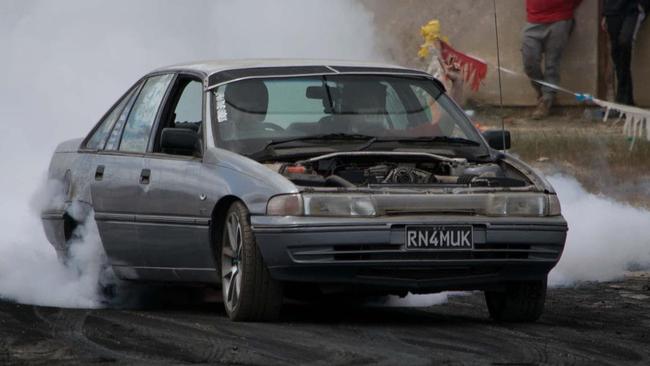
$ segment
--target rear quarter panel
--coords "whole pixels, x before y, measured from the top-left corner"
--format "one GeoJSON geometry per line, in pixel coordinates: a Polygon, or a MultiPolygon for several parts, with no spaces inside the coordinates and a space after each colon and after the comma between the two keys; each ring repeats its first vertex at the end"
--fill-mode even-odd
{"type": "Polygon", "coordinates": [[[63,142],[56,148],[49,165],[47,180],[43,189],[43,194],[39,196],[41,211],[41,216],[46,236],[48,240],[58,252],[65,250],[66,240],[64,226],[64,218],[66,214],[80,222],[86,218],[91,209],[90,188],[90,179],[92,160],[92,154],[79,153],[78,148],[83,139],[74,139],[63,142]]]}

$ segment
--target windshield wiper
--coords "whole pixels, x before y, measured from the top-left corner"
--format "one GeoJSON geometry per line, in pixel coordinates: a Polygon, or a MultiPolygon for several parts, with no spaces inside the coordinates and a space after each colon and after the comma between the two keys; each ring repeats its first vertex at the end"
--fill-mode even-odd
{"type": "Polygon", "coordinates": [[[357,150],[364,150],[376,143],[392,142],[405,143],[436,143],[457,144],[471,146],[478,146],[482,145],[478,142],[464,138],[459,137],[439,136],[432,137],[424,136],[419,137],[409,137],[387,138],[378,138],[372,139],[367,143],[357,150]]]}
{"type": "Polygon", "coordinates": [[[287,143],[299,141],[326,140],[372,140],[377,138],[369,135],[358,134],[336,133],[331,133],[329,134],[321,134],[290,138],[278,140],[273,140],[267,144],[263,150],[266,150],[271,147],[287,143]]]}
{"type": "Polygon", "coordinates": [[[264,148],[254,153],[246,155],[257,160],[262,158],[271,157],[276,155],[274,148],[275,146],[293,142],[306,141],[314,141],[323,140],[328,141],[333,140],[356,141],[368,141],[366,144],[378,139],[376,137],[367,135],[359,134],[335,133],[330,133],[328,134],[321,134],[275,140],[270,141],[264,148]]]}

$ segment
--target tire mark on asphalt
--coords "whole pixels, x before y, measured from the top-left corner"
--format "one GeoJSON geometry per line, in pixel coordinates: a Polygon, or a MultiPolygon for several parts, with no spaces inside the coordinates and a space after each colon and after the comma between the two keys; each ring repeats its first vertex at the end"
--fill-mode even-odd
{"type": "Polygon", "coordinates": [[[0,302],[0,364],[15,363],[67,364],[112,361],[129,364],[231,363],[274,365],[300,364],[313,365],[401,364],[418,365],[447,364],[572,364],[589,365],[650,364],[650,338],[647,327],[650,322],[650,307],[647,301],[624,302],[616,291],[599,291],[604,285],[597,284],[573,289],[551,289],[546,313],[537,324],[501,324],[488,320],[482,296],[477,294],[450,300],[450,304],[424,309],[382,308],[337,309],[327,306],[288,306],[280,323],[233,323],[213,307],[182,306],[157,310],[95,310],[89,311],[32,307],[0,302]]]}
{"type": "MultiPolygon", "coordinates": [[[[103,317],[112,321],[122,323],[130,323],[134,319],[124,319],[125,315],[134,317],[143,318],[155,324],[141,324],[140,330],[152,337],[160,336],[161,330],[153,326],[162,321],[183,329],[175,329],[179,334],[183,334],[183,338],[190,338],[209,345],[208,347],[199,347],[198,353],[198,357],[206,362],[223,361],[228,359],[228,350],[232,350],[237,347],[232,343],[220,336],[215,336],[215,332],[204,324],[195,322],[191,323],[184,322],[158,315],[133,311],[125,311],[118,313],[104,314],[103,317]],[[189,335],[187,331],[193,332],[189,335]]],[[[236,335],[230,334],[229,338],[236,338],[236,335]]],[[[210,319],[200,319],[205,322],[210,319]]]]}
{"type": "Polygon", "coordinates": [[[52,338],[57,338],[61,337],[71,341],[75,344],[75,347],[83,347],[88,355],[99,355],[90,357],[92,361],[102,361],[106,362],[125,361],[136,361],[140,362],[145,361],[150,362],[164,360],[156,356],[135,354],[131,352],[116,351],[96,343],[86,337],[84,333],[84,327],[87,316],[92,312],[91,310],[59,309],[54,313],[53,320],[50,316],[43,314],[43,309],[36,307],[32,307],[34,313],[37,317],[50,326],[52,338]]]}
{"type": "MultiPolygon", "coordinates": [[[[196,321],[185,321],[172,318],[159,313],[155,314],[130,311],[127,314],[158,322],[161,321],[172,324],[186,331],[203,332],[214,338],[225,339],[231,342],[230,349],[236,348],[238,352],[248,351],[257,354],[261,363],[282,364],[292,365],[296,362],[303,363],[309,362],[315,357],[313,352],[307,352],[295,344],[294,340],[287,341],[280,337],[269,337],[271,331],[260,331],[260,325],[265,328],[274,327],[274,324],[254,323],[233,323],[226,319],[201,316],[200,320],[204,323],[211,324],[208,328],[199,327],[196,321]],[[227,322],[221,329],[214,326],[218,319],[227,322]],[[285,354],[279,354],[279,349],[285,354]]],[[[178,316],[173,313],[169,316],[178,316]]]]}
{"type": "MultiPolygon", "coordinates": [[[[366,362],[381,364],[386,360],[385,364],[393,364],[407,360],[422,362],[423,358],[405,354],[398,358],[394,357],[396,353],[393,349],[388,352],[385,346],[366,345],[360,348],[358,333],[347,335],[341,332],[350,326],[339,327],[331,324],[324,326],[320,324],[315,325],[283,323],[274,324],[252,323],[232,323],[226,318],[217,318],[217,320],[223,322],[223,326],[233,330],[229,333],[220,328],[212,328],[212,332],[222,336],[225,335],[236,340],[245,341],[249,347],[253,347],[258,351],[272,352],[274,359],[284,364],[303,364],[307,365],[330,364],[354,364],[366,362]],[[274,345],[269,346],[269,334],[273,334],[274,341],[280,338],[281,342],[273,341],[274,345]],[[284,356],[277,356],[278,351],[284,352],[284,356]],[[322,329],[326,329],[325,334],[319,334],[322,329]],[[266,328],[260,332],[260,327],[266,328]]],[[[143,314],[135,312],[134,315],[170,322],[185,327],[194,328],[195,324],[168,318],[157,315],[143,314]]],[[[216,325],[215,318],[209,318],[209,322],[216,325]]]]}

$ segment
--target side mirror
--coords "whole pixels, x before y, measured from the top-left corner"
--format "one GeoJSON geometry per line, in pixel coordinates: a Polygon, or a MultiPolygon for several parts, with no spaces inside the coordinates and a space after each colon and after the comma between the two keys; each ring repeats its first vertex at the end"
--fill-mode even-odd
{"type": "Polygon", "coordinates": [[[161,148],[162,152],[170,154],[193,156],[201,150],[201,141],[198,133],[191,129],[181,128],[164,128],[161,137],[161,148]]]}
{"type": "Polygon", "coordinates": [[[505,130],[490,130],[482,132],[482,134],[485,139],[490,147],[497,150],[507,150],[511,148],[511,136],[509,131],[505,130]]]}

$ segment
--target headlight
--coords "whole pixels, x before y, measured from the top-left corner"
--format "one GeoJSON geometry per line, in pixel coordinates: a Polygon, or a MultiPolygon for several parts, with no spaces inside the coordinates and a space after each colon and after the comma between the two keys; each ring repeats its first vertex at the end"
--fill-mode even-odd
{"type": "Polygon", "coordinates": [[[325,194],[292,194],[288,195],[279,195],[271,198],[267,205],[267,215],[278,216],[299,216],[303,215],[310,216],[354,216],[369,217],[377,215],[375,205],[371,197],[367,195],[325,194]]]}
{"type": "Polygon", "coordinates": [[[489,216],[546,216],[547,212],[546,208],[547,204],[547,196],[543,194],[536,194],[523,193],[519,194],[515,194],[491,195],[487,202],[486,210],[485,214],[489,216]]]}
{"type": "Polygon", "coordinates": [[[561,215],[561,205],[558,196],[554,194],[550,195],[548,195],[548,216],[557,216],[561,215]]]}
{"type": "Polygon", "coordinates": [[[373,201],[371,197],[366,195],[330,194],[304,195],[305,215],[314,216],[376,216],[377,212],[373,201]]]}
{"type": "MultiPolygon", "coordinates": [[[[290,194],[274,196],[267,202],[267,215],[274,216],[287,216],[364,217],[374,217],[379,215],[378,210],[383,213],[386,208],[379,210],[372,195],[362,194],[316,193],[305,193],[303,194],[290,194]]],[[[498,193],[482,195],[475,203],[465,201],[471,198],[455,196],[471,205],[477,214],[489,216],[509,216],[532,217],[557,216],[561,214],[560,203],[556,195],[550,195],[538,193],[498,193]]],[[[454,202],[439,202],[435,200],[430,202],[432,212],[442,212],[449,209],[454,202]]],[[[392,204],[405,208],[406,203],[394,202],[392,204]]]]}
{"type": "Polygon", "coordinates": [[[267,215],[276,216],[301,216],[303,213],[303,200],[301,194],[288,194],[286,195],[281,195],[275,196],[270,199],[267,204],[267,215]]]}

